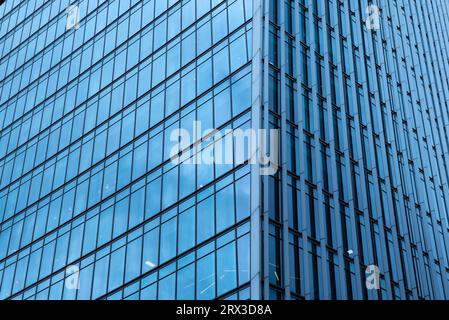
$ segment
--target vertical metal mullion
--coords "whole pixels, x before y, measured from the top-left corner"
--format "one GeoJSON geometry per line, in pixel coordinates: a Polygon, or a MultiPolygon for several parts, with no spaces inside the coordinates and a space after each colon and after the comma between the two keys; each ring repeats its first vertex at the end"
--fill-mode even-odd
{"type": "MultiPolygon", "coordinates": [[[[261,218],[262,212],[260,167],[253,165],[251,168],[251,220],[250,243],[250,268],[251,290],[251,300],[260,300],[263,298],[262,281],[264,264],[262,252],[263,248],[262,229],[262,222],[261,218]]],[[[253,0],[253,9],[252,54],[252,105],[251,109],[252,125],[254,130],[260,129],[261,125],[261,115],[263,99],[262,95],[263,73],[262,67],[263,55],[264,27],[263,29],[264,16],[264,0],[253,0]]]]}
{"type": "MultiPolygon", "coordinates": [[[[262,72],[262,116],[260,129],[269,129],[269,39],[270,9],[270,0],[264,0],[263,40],[263,44],[262,48],[263,52],[262,65],[263,63],[262,72]]],[[[263,257],[263,299],[270,299],[269,274],[269,232],[270,234],[269,225],[269,216],[268,212],[269,190],[268,192],[269,179],[267,175],[260,178],[263,179],[262,190],[263,194],[262,217],[263,241],[262,239],[263,257]]]]}

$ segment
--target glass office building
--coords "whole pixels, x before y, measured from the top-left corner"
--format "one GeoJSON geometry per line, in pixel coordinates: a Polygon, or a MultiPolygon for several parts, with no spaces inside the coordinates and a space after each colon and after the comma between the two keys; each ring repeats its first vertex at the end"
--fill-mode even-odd
{"type": "Polygon", "coordinates": [[[308,299],[449,299],[449,175],[447,163],[449,156],[449,26],[449,2],[445,0],[173,0],[63,0],[5,1],[0,6],[0,299],[308,299]],[[188,160],[213,152],[217,141],[206,136],[186,146],[191,158],[172,161],[173,133],[177,128],[193,132],[196,121],[207,129],[271,129],[279,131],[277,154],[280,160],[275,174],[263,175],[260,167],[247,161],[193,165],[188,160]]]}

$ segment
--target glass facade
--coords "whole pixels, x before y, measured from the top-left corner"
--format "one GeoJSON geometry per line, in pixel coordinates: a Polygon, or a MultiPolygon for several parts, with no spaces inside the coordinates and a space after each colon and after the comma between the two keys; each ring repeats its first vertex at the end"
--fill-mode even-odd
{"type": "MultiPolygon", "coordinates": [[[[69,0],[6,1],[0,5],[0,299],[126,299],[131,300],[186,299],[449,299],[449,175],[447,163],[449,156],[449,52],[445,46],[449,41],[449,3],[445,0],[69,0]],[[193,133],[195,121],[207,129],[278,129],[280,166],[274,175],[264,175],[246,157],[244,162],[219,163],[192,165],[190,160],[212,152],[217,141],[202,134],[186,147],[192,154],[178,163],[172,162],[173,131],[180,129],[193,133]],[[369,288],[370,266],[378,270],[378,288],[369,288]],[[373,27],[366,21],[378,18],[378,26],[373,27]]],[[[234,155],[238,146],[231,145],[234,155]]]]}
{"type": "Polygon", "coordinates": [[[264,83],[262,121],[263,126],[279,128],[283,139],[280,150],[283,165],[276,176],[264,177],[263,186],[269,190],[265,193],[262,243],[269,255],[262,267],[263,297],[277,299],[449,299],[449,213],[448,164],[449,86],[448,82],[449,2],[445,0],[295,0],[270,0],[263,3],[270,8],[262,19],[267,46],[263,53],[264,83]],[[372,274],[366,271],[375,268],[379,272],[378,290],[368,285],[372,274]]]}
{"type": "MultiPolygon", "coordinates": [[[[75,3],[79,22],[76,28],[67,29],[69,1],[8,1],[0,8],[0,75],[1,81],[0,136],[0,299],[178,299],[249,298],[250,166],[220,165],[199,167],[170,162],[170,132],[175,128],[187,128],[197,120],[216,128],[250,126],[251,103],[252,2],[240,0],[151,0],[79,1],[75,3]],[[79,269],[79,288],[72,290],[66,285],[68,265],[79,269]]],[[[206,152],[208,145],[206,141],[198,152],[206,152]]]]}

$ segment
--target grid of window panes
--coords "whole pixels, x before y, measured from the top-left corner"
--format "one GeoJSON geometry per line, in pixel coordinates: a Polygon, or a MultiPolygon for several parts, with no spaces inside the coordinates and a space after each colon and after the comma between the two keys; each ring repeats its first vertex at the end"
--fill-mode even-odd
{"type": "MultiPolygon", "coordinates": [[[[194,121],[201,121],[204,128],[250,128],[251,121],[252,0],[81,0],[77,2],[80,16],[79,28],[66,30],[68,0],[6,1],[0,9],[0,299],[249,299],[250,166],[244,164],[197,166],[170,162],[170,134],[176,127],[190,130],[194,121]],[[68,265],[79,267],[79,291],[66,286],[68,265]]],[[[206,139],[193,152],[208,153],[213,142],[206,139]]]]}
{"type": "Polygon", "coordinates": [[[265,65],[265,79],[269,84],[265,125],[280,128],[286,140],[280,152],[286,164],[274,177],[265,178],[269,197],[265,200],[269,230],[263,241],[270,253],[265,273],[264,296],[268,298],[303,299],[449,299],[449,174],[448,170],[449,86],[448,50],[449,36],[449,3],[445,0],[268,0],[269,12],[266,34],[269,46],[266,52],[270,62],[265,65]],[[365,269],[371,265],[379,266],[381,290],[367,290],[365,269]],[[370,3],[380,9],[380,30],[368,30],[366,23],[370,3]]]}

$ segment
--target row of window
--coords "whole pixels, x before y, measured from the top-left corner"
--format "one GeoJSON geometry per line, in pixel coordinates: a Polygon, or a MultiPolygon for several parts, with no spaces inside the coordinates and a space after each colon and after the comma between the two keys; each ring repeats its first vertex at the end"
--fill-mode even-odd
{"type": "MultiPolygon", "coordinates": [[[[230,63],[232,72],[248,60],[248,55],[244,36],[235,40],[231,38],[230,52],[228,54],[227,49],[215,48],[213,52],[214,76],[210,77],[208,73],[212,67],[210,64],[212,60],[204,57],[205,63],[199,68],[198,75],[198,88],[199,94],[205,90],[209,84],[209,79],[213,79],[215,84],[225,76],[230,63]],[[233,58],[229,62],[229,57],[233,58]]],[[[148,90],[148,84],[152,83],[151,87],[158,85],[160,81],[161,75],[165,75],[165,68],[170,75],[176,71],[176,63],[167,63],[176,61],[176,55],[180,60],[180,46],[177,45],[165,55],[161,55],[155,60],[153,64],[149,63],[140,69],[139,75],[131,76],[130,74],[126,84],[132,88],[125,88],[126,94],[125,105],[135,98],[135,93],[132,89],[138,85],[135,82],[139,81],[139,96],[148,90]]],[[[75,101],[83,100],[86,95],[84,92],[96,92],[100,82],[105,86],[104,82],[108,83],[110,80],[104,81],[111,74],[115,64],[115,73],[120,74],[122,73],[117,71],[118,67],[123,65],[121,57],[126,58],[126,52],[123,52],[118,56],[116,61],[110,60],[105,64],[104,68],[98,68],[93,73],[89,83],[89,77],[84,78],[79,85],[83,90],[78,90],[84,94],[78,94],[84,98],[69,97],[75,93],[76,88],[74,86],[69,92],[67,98],[63,95],[59,96],[55,101],[58,110],[53,112],[53,118],[57,118],[61,116],[63,107],[70,111],[74,106],[75,101]],[[67,103],[64,106],[64,97],[67,103]]],[[[49,104],[42,111],[35,114],[32,119],[28,118],[24,124],[16,127],[10,132],[5,132],[0,140],[0,144],[4,144],[3,154],[12,150],[29,136],[32,137],[34,133],[39,127],[44,128],[50,123],[53,104],[49,104]]],[[[190,92],[183,93],[183,101],[191,96],[190,92]]],[[[128,52],[134,52],[131,47],[128,52]]],[[[186,50],[191,48],[183,48],[186,50]]],[[[107,113],[107,109],[103,111],[107,113]]]]}
{"type": "MultiPolygon", "coordinates": [[[[27,89],[27,95],[20,96],[23,99],[27,98],[27,104],[37,105],[63,87],[77,78],[105,56],[109,56],[114,49],[118,47],[116,59],[120,59],[114,67],[119,68],[125,68],[130,69],[156,51],[183,30],[187,30],[186,39],[176,39],[172,41],[180,42],[185,50],[189,49],[188,53],[184,52],[182,56],[182,64],[183,66],[195,51],[195,35],[190,33],[198,28],[198,37],[204,38],[204,48],[199,45],[197,49],[199,53],[208,48],[208,43],[215,44],[226,36],[228,31],[228,21],[232,32],[245,21],[244,14],[243,0],[239,0],[229,6],[229,15],[233,14],[241,18],[229,19],[225,2],[203,18],[196,24],[188,28],[195,18],[195,4],[193,0],[181,6],[177,6],[141,31],[141,19],[147,19],[143,12],[144,7],[123,17],[116,23],[95,36],[90,46],[83,42],[84,27],[86,33],[90,30],[89,35],[85,35],[85,39],[91,39],[95,34],[95,17],[76,31],[69,33],[69,37],[64,41],[59,42],[57,46],[49,50],[32,64],[22,70],[16,70],[17,74],[12,80],[4,79],[1,103],[7,101],[15,119],[21,116],[26,109],[22,105],[16,112],[13,106],[17,97],[11,100],[19,91],[27,89]],[[180,14],[184,11],[189,12],[192,19],[187,19],[180,14]],[[128,47],[128,59],[122,49],[128,47]],[[68,41],[74,37],[74,48],[70,48],[73,44],[68,41]],[[61,59],[67,62],[63,66],[59,66],[61,59]],[[30,84],[39,79],[39,83],[35,85],[30,84]],[[75,50],[83,44],[83,50],[75,50]],[[202,25],[211,21],[211,25],[205,26],[202,25]],[[206,40],[213,35],[213,41],[206,40]],[[37,96],[30,97],[30,91],[37,96]],[[183,25],[181,19],[189,24],[183,25]],[[43,79],[42,75],[50,73],[43,79]],[[125,64],[123,58],[127,61],[129,65],[125,64]],[[126,40],[127,44],[122,46],[126,40]]],[[[114,70],[114,80],[125,71],[114,70]]],[[[175,66],[180,62],[173,61],[175,66]]],[[[203,5],[204,10],[209,6],[203,5]]]]}
{"type": "MultiPolygon", "coordinates": [[[[123,187],[131,181],[131,174],[134,181],[131,186],[132,191],[139,187],[145,179],[135,180],[146,171],[142,170],[138,175],[136,168],[145,168],[145,164],[151,160],[135,158],[133,167],[131,164],[133,152],[128,152],[121,161],[110,164],[105,168],[101,167],[96,169],[90,179],[82,181],[76,186],[72,184],[54,195],[51,199],[45,199],[31,209],[10,222],[3,225],[0,235],[0,259],[15,253],[20,249],[37,240],[45,234],[51,232],[82,214],[88,209],[96,206],[105,201],[109,203],[112,193],[119,190],[121,194],[126,193],[127,187],[122,191],[123,187]]],[[[199,167],[189,164],[181,163],[180,166],[166,165],[162,168],[153,172],[147,177],[147,181],[152,181],[148,185],[148,191],[147,195],[151,197],[152,201],[148,203],[145,214],[140,214],[131,227],[152,216],[161,210],[165,210],[181,199],[185,198],[197,190],[206,186],[216,178],[223,176],[232,169],[232,165],[214,165],[199,167]]],[[[249,197],[249,190],[246,185],[240,187],[237,196],[249,197]]],[[[228,226],[237,220],[228,215],[227,220],[223,218],[217,223],[228,226]]],[[[135,149],[134,155],[146,153],[147,143],[145,143],[135,149]]],[[[236,214],[239,218],[247,210],[241,208],[243,202],[239,202],[240,209],[235,210],[236,214]]],[[[209,154],[211,143],[208,143],[200,153],[209,154]]],[[[162,153],[161,150],[151,150],[156,153],[162,153]]],[[[233,211],[228,208],[228,214],[233,211]]],[[[143,189],[140,195],[144,196],[143,189]]],[[[125,223],[122,227],[127,227],[125,223]]]]}
{"type": "MultiPolygon", "coordinates": [[[[16,11],[25,1],[19,1],[21,0],[14,2],[7,3],[9,4],[2,3],[2,4],[0,7],[0,21],[12,12],[16,11]]],[[[39,0],[38,4],[40,5],[42,4],[42,0],[39,0]]]]}
{"type": "MultiPolygon", "coordinates": [[[[121,177],[110,176],[112,170],[118,166],[112,166],[96,174],[88,181],[68,190],[61,195],[41,204],[38,210],[30,210],[24,219],[16,220],[12,226],[7,226],[0,235],[1,248],[0,253],[1,258],[13,254],[18,250],[36,240],[46,233],[52,232],[72,219],[77,217],[87,209],[96,206],[100,203],[98,189],[107,191],[112,189],[108,183],[121,177]]],[[[148,189],[146,194],[148,199],[146,210],[144,215],[144,205],[136,206],[142,210],[135,213],[134,220],[130,223],[129,228],[133,227],[137,224],[159,212],[168,208],[180,199],[183,199],[212,181],[214,173],[207,169],[197,169],[192,165],[181,164],[181,166],[172,168],[166,167],[164,171],[160,170],[152,173],[148,178],[148,189]],[[209,173],[212,177],[206,177],[209,173]]],[[[233,209],[228,208],[227,215],[217,214],[217,226],[221,229],[229,226],[235,222],[233,209]]],[[[145,190],[142,189],[139,193],[132,197],[135,201],[144,201],[145,190]]],[[[249,197],[248,188],[245,192],[246,184],[239,188],[238,196],[249,197]]],[[[240,201],[239,208],[235,212],[238,217],[242,216],[248,208],[243,208],[240,201]]],[[[227,167],[216,173],[216,179],[224,175],[233,167],[227,167]]],[[[138,180],[130,187],[134,190],[146,180],[138,180]]],[[[213,231],[213,219],[207,223],[202,221],[213,231]]],[[[233,198],[231,188],[225,193],[229,196],[227,200],[233,198]]],[[[126,229],[126,221],[118,227],[126,229]]],[[[102,201],[110,202],[109,197],[102,201]]],[[[127,230],[118,229],[123,232],[127,230]]],[[[210,209],[211,213],[215,210],[210,209]]]]}
{"type": "MultiPolygon", "coordinates": [[[[8,107],[0,111],[0,120],[3,128],[34,108],[34,116],[39,110],[35,107],[63,89],[69,83],[83,87],[68,103],[74,103],[78,104],[94,94],[100,89],[122,76],[126,71],[135,70],[138,63],[148,63],[152,62],[159,67],[156,78],[151,81],[153,86],[158,84],[164,76],[168,76],[187,64],[195,57],[195,53],[199,54],[209,49],[211,44],[215,44],[227,36],[228,11],[225,4],[206,15],[198,24],[187,29],[183,35],[171,40],[169,48],[165,45],[169,31],[173,28],[171,38],[180,32],[181,8],[177,9],[170,17],[164,16],[128,40],[128,31],[133,34],[140,30],[140,25],[128,27],[129,23],[136,20],[131,14],[116,27],[110,28],[109,33],[97,35],[95,43],[89,46],[85,45],[83,51],[73,53],[67,63],[57,69],[48,76],[40,79],[39,84],[31,86],[26,82],[22,82],[21,88],[27,88],[27,93],[8,101],[8,107]],[[116,46],[120,49],[116,51],[115,57],[111,56],[111,52],[116,46]],[[92,79],[90,86],[86,89],[88,78],[92,79]],[[169,65],[165,68],[166,60],[173,60],[169,65]],[[170,20],[171,25],[169,29],[166,19],[170,20]],[[105,56],[109,57],[98,63],[105,56]],[[217,35],[212,39],[212,33],[217,35]],[[120,46],[127,39],[127,43],[120,46]],[[94,69],[90,69],[94,63],[94,69]]],[[[50,51],[33,65],[19,73],[16,80],[29,79],[33,73],[37,79],[38,75],[34,70],[43,70],[50,67],[50,63],[57,60],[51,56],[55,55],[60,57],[63,52],[69,53],[74,51],[63,49],[63,42],[50,51]]],[[[244,21],[243,0],[238,0],[229,8],[229,14],[235,14],[238,10],[240,19],[235,19],[239,27],[244,21]]],[[[9,87],[17,82],[13,81],[6,84],[2,96],[4,102],[11,95],[4,93],[9,91],[9,87]]],[[[237,24],[229,24],[233,31],[237,24]]],[[[72,36],[80,34],[78,29],[72,36]]],[[[19,90],[19,84],[13,86],[19,90]]],[[[75,90],[73,85],[69,90],[75,90]]]]}
{"type": "MultiPolygon", "coordinates": [[[[119,81],[103,90],[98,99],[93,98],[86,104],[68,114],[49,128],[31,140],[25,140],[36,132],[40,122],[42,127],[53,119],[60,117],[63,112],[62,108],[73,109],[73,104],[64,104],[64,95],[57,98],[55,102],[56,110],[51,110],[49,105],[41,112],[29,119],[21,126],[15,128],[10,134],[6,133],[0,140],[0,144],[5,143],[9,145],[9,149],[4,149],[3,154],[26,141],[25,145],[2,161],[0,161],[0,178],[3,167],[11,169],[4,171],[7,175],[2,178],[0,184],[1,188],[16,178],[42,163],[49,158],[101,124],[109,117],[116,118],[127,109],[130,103],[147,92],[153,74],[158,74],[160,64],[152,70],[152,64],[141,68],[140,72],[130,75],[126,81],[119,81]],[[42,153],[37,157],[28,153],[36,151],[36,144],[42,153]],[[24,159],[31,161],[22,168],[24,159]],[[80,125],[86,117],[86,124],[84,128],[80,125]],[[20,167],[13,165],[18,158],[20,167]],[[72,130],[72,123],[76,123],[76,129],[72,130]],[[51,147],[46,148],[50,141],[51,147]],[[62,138],[60,132],[65,132],[62,138]]],[[[164,115],[168,116],[178,109],[180,105],[184,105],[195,96],[202,94],[214,84],[218,83],[230,73],[242,67],[249,60],[249,53],[247,47],[250,33],[244,34],[244,28],[228,40],[232,43],[228,47],[223,45],[206,54],[196,62],[197,68],[192,64],[180,74],[173,74],[168,83],[161,83],[157,85],[154,101],[160,101],[160,106],[152,110],[153,115],[152,124],[158,123],[164,115]],[[166,95],[158,93],[166,86],[166,95]]]]}
{"type": "MultiPolygon", "coordinates": [[[[85,62],[82,70],[83,72],[88,68],[95,64],[106,55],[109,51],[105,52],[105,34],[102,32],[96,36],[100,39],[93,46],[93,39],[91,43],[87,42],[85,45],[89,48],[84,54],[82,49],[73,51],[71,50],[63,50],[63,41],[54,47],[50,48],[46,55],[44,64],[41,59],[35,63],[35,69],[38,73],[42,64],[48,69],[50,63],[53,68],[60,60],[61,54],[65,54],[64,59],[67,55],[71,55],[67,63],[60,67],[64,72],[61,73],[68,82],[69,71],[71,70],[76,73],[71,75],[70,80],[75,79],[80,76],[80,68],[81,58],[83,55],[85,62]],[[71,67],[71,60],[76,60],[75,64],[71,67]],[[93,51],[98,52],[92,57],[93,51]]],[[[27,102],[26,94],[22,97],[19,98],[20,103],[17,111],[12,108],[7,108],[7,114],[3,127],[7,126],[21,117],[25,113],[33,109],[35,113],[43,108],[41,107],[35,106],[35,92],[32,96],[32,100],[27,102]]],[[[117,51],[122,51],[127,48],[128,45],[135,41],[138,37],[136,36],[127,43],[117,47],[117,51]]],[[[115,41],[116,33],[113,38],[108,39],[109,50],[115,50],[116,39],[115,41]]],[[[63,88],[67,83],[63,79],[59,79],[59,89],[63,88]]],[[[153,52],[150,50],[146,52],[144,57],[142,54],[142,59],[144,59],[153,52]]],[[[31,68],[27,68],[28,71],[21,71],[19,75],[30,73],[31,68]]],[[[148,30],[152,30],[153,24],[147,27],[148,30]]],[[[116,27],[115,25],[110,28],[116,32],[116,27]]],[[[74,36],[73,32],[69,33],[69,35],[74,36]]],[[[133,51],[133,56],[137,56],[133,51]]],[[[37,79],[38,74],[34,75],[37,79]]],[[[68,42],[72,44],[73,40],[68,42]]],[[[139,59],[139,53],[136,58],[139,59]]],[[[29,75],[25,77],[29,79],[29,75]]],[[[34,54],[33,50],[30,51],[34,54]]],[[[79,43],[79,46],[83,43],[79,43]]]]}
{"type": "MultiPolygon", "coordinates": [[[[64,189],[64,202],[67,208],[61,214],[61,224],[84,211],[86,207],[90,207],[102,199],[106,199],[114,192],[140,177],[148,171],[153,170],[169,159],[171,150],[175,143],[170,141],[170,134],[172,129],[179,128],[184,122],[178,120],[169,126],[166,133],[159,131],[163,128],[160,127],[136,141],[134,145],[129,145],[119,153],[111,157],[107,161],[87,172],[77,179],[79,185],[74,189],[74,182],[67,185],[64,189]],[[73,206],[75,192],[81,192],[73,206]]],[[[198,180],[195,184],[195,165],[181,165],[179,198],[183,198],[198,188],[213,180],[214,175],[219,176],[230,168],[224,165],[208,166],[198,169],[198,180]]],[[[1,236],[8,240],[8,231],[19,223],[24,215],[35,211],[36,205],[33,208],[15,218],[13,224],[7,223],[3,224],[1,236]]],[[[164,195],[164,209],[178,199],[177,188],[172,187],[164,195]]],[[[44,180],[53,177],[41,173],[31,181],[31,186],[43,187],[47,184],[51,186],[52,182],[44,180]]],[[[71,168],[74,161],[79,161],[80,153],[78,148],[75,159],[68,164],[67,160],[56,167],[57,173],[64,172],[66,167],[71,168]]],[[[177,186],[178,182],[176,178],[178,169],[172,170],[171,166],[167,163],[165,171],[171,170],[166,179],[177,186]]],[[[191,125],[195,112],[191,112],[183,119],[187,121],[186,128],[191,125]]],[[[63,189],[53,194],[52,199],[58,203],[61,199],[60,195],[63,189]]],[[[55,224],[48,225],[47,232],[57,227],[59,219],[55,219],[55,224]]],[[[92,149],[83,148],[81,153],[85,158],[88,152],[92,153],[92,149]]],[[[207,153],[210,147],[210,143],[206,143],[201,152],[207,153]]],[[[22,198],[20,189],[10,195],[22,198]]],[[[39,202],[41,206],[47,204],[49,197],[39,202]]],[[[28,188],[30,183],[25,184],[28,188]]],[[[242,118],[241,122],[246,120],[242,118]]],[[[55,166],[50,168],[54,170],[55,166]]]]}
{"type": "MultiPolygon", "coordinates": [[[[0,40],[0,52],[2,52],[0,66],[2,80],[4,79],[17,69],[26,64],[38,54],[41,54],[43,50],[65,34],[66,30],[67,14],[66,10],[69,5],[69,0],[49,3],[39,8],[43,10],[35,10],[33,19],[23,20],[19,23],[15,25],[11,25],[15,30],[0,40]]],[[[78,7],[83,15],[79,17],[85,17],[88,3],[89,0],[82,0],[78,7]]],[[[96,9],[98,0],[91,1],[91,6],[89,9],[89,13],[96,9]]],[[[20,10],[17,14],[24,14],[25,12],[20,10]]]]}
{"type": "Polygon", "coordinates": [[[53,19],[68,6],[69,2],[68,0],[62,1],[50,1],[38,0],[33,2],[21,1],[13,1],[0,7],[0,56],[2,58],[17,47],[21,43],[27,39],[38,30],[44,26],[48,21],[53,19]]]}
{"type": "MultiPolygon", "coordinates": [[[[43,261],[39,272],[39,264],[28,277],[26,282],[21,282],[16,292],[51,274],[87,255],[113,240],[121,237],[124,233],[141,225],[144,218],[146,222],[160,212],[161,191],[161,178],[156,178],[143,187],[135,186],[97,207],[55,232],[51,232],[32,246],[28,246],[1,264],[0,273],[5,268],[4,282],[14,276],[9,272],[24,263],[25,256],[36,262],[32,257],[44,253],[43,261]]],[[[248,174],[248,168],[244,168],[187,200],[177,207],[171,209],[160,217],[145,224],[144,230],[160,226],[161,238],[160,246],[158,238],[151,237],[152,258],[147,260],[152,262],[151,269],[189,250],[197,244],[201,243],[248,217],[250,213],[249,202],[250,183],[248,174]]],[[[51,204],[44,207],[21,223],[19,227],[23,227],[23,236],[19,236],[21,229],[11,236],[11,241],[31,239],[30,235],[45,230],[45,223],[50,224],[59,213],[51,204]]],[[[154,237],[159,234],[159,228],[153,233],[154,237]]]]}
{"type": "MultiPolygon", "coordinates": [[[[156,271],[150,272],[150,263],[147,249],[152,247],[150,234],[158,229],[147,232],[143,237],[136,238],[134,233],[128,236],[128,245],[119,247],[119,243],[113,248],[108,247],[80,262],[79,285],[79,290],[69,290],[65,285],[65,281],[70,281],[63,271],[57,274],[15,297],[17,299],[55,300],[59,299],[78,300],[94,299],[104,297],[108,292],[118,289],[106,299],[117,299],[166,300],[170,299],[195,300],[213,299],[242,286],[248,285],[250,278],[250,247],[249,222],[211,241],[156,271]],[[137,282],[132,277],[143,275],[137,282]],[[121,288],[124,283],[126,287],[121,288]]],[[[248,289],[238,294],[242,299],[247,299],[249,295],[248,289]]]]}
{"type": "MultiPolygon", "coordinates": [[[[112,251],[111,256],[116,276],[107,290],[113,290],[137,277],[170,261],[177,256],[189,251],[195,246],[228,229],[232,225],[220,225],[218,218],[216,228],[214,216],[220,214],[229,215],[229,210],[244,209],[237,222],[242,221],[249,216],[249,194],[239,196],[236,202],[234,193],[249,188],[249,175],[243,176],[235,186],[230,175],[231,180],[227,179],[221,183],[232,183],[220,191],[218,189],[224,186],[217,186],[216,195],[208,196],[211,192],[207,191],[197,196],[197,203],[195,207],[195,197],[182,204],[180,207],[172,209],[159,217],[144,224],[131,225],[133,218],[143,213],[145,202],[134,200],[146,197],[138,195],[142,189],[137,190],[134,194],[118,201],[114,206],[105,209],[100,213],[94,211],[87,217],[73,221],[71,230],[63,229],[47,237],[19,255],[17,262],[5,264],[0,273],[0,277],[4,271],[0,291],[0,298],[3,299],[18,292],[24,288],[42,280],[55,272],[59,273],[65,266],[76,264],[83,268],[95,255],[90,255],[99,245],[103,248],[96,254],[101,256],[112,251]],[[125,231],[133,229],[129,234],[122,236],[125,231]],[[126,267],[123,260],[119,257],[126,257],[126,267]],[[26,272],[28,263],[32,267],[26,272]]],[[[148,197],[152,197],[148,190],[148,197]]]]}
{"type": "MultiPolygon", "coordinates": [[[[74,38],[72,33],[66,31],[66,24],[68,16],[67,10],[70,3],[61,4],[61,12],[54,11],[60,2],[55,2],[52,13],[50,13],[50,6],[46,7],[42,12],[36,11],[37,20],[27,21],[27,24],[16,26],[17,32],[10,35],[5,44],[4,54],[2,58],[3,66],[0,70],[5,71],[4,78],[24,65],[28,65],[32,59],[52,51],[55,42],[67,42],[69,38],[70,46],[65,48],[68,50],[76,51],[82,43],[76,43],[76,46],[71,47],[74,38]],[[26,36],[23,43],[19,42],[21,36],[26,36]],[[39,28],[39,19],[42,14],[41,26],[39,28]],[[51,14],[50,18],[46,17],[51,14]]],[[[84,43],[87,43],[96,34],[104,30],[105,27],[115,22],[117,18],[123,15],[141,1],[135,0],[127,0],[121,1],[115,0],[110,4],[103,0],[83,0],[73,4],[78,7],[79,13],[80,25],[84,30],[85,24],[89,24],[89,33],[84,36],[84,43]]],[[[152,13],[150,22],[154,16],[154,0],[148,0],[152,3],[147,5],[147,9],[146,13],[152,13]]],[[[165,11],[167,8],[163,4],[167,5],[166,0],[161,0],[159,9],[165,11]]],[[[77,38],[77,40],[83,42],[84,31],[77,38]]],[[[171,5],[177,1],[170,0],[171,5]]],[[[137,5],[141,7],[142,3],[137,5]]],[[[2,43],[0,40],[0,48],[2,43]]]]}
{"type": "MultiPolygon", "coordinates": [[[[9,55],[9,60],[15,62],[18,56],[24,55],[29,43],[23,43],[27,40],[38,38],[45,40],[45,44],[47,45],[53,42],[63,35],[65,31],[67,16],[67,9],[70,5],[70,1],[56,1],[44,3],[40,0],[29,4],[25,2],[19,10],[15,10],[8,18],[4,16],[0,18],[0,52],[2,59],[9,55]],[[16,51],[25,50],[21,53],[16,51]],[[12,57],[11,54],[17,54],[12,57]]],[[[180,0],[146,0],[142,1],[138,0],[113,0],[109,2],[102,0],[80,0],[72,4],[77,6],[80,20],[80,24],[84,24],[94,16],[94,23],[96,14],[101,17],[102,23],[97,25],[97,32],[101,30],[103,23],[107,20],[107,25],[130,9],[134,11],[141,7],[143,2],[145,17],[151,20],[155,17],[159,16],[169,8],[176,4],[180,0]],[[112,9],[108,11],[108,6],[112,9]]],[[[210,11],[210,4],[208,0],[202,1],[202,8],[198,8],[197,13],[210,11]]],[[[222,0],[213,0],[213,7],[222,0]]],[[[33,53],[39,53],[42,48],[33,53]]],[[[29,57],[34,57],[30,52],[29,57]]]]}
{"type": "MultiPolygon", "coordinates": [[[[232,78],[222,84],[200,100],[189,105],[182,113],[166,121],[164,126],[159,126],[153,129],[147,134],[141,135],[163,119],[160,106],[164,105],[164,91],[152,98],[144,100],[136,110],[132,110],[121,118],[114,118],[107,124],[81,141],[71,146],[71,148],[49,162],[43,167],[26,176],[6,190],[1,193],[0,200],[0,207],[3,213],[1,221],[3,221],[18,213],[39,199],[44,197],[87,170],[93,165],[98,164],[91,172],[96,171],[113,163],[127,163],[133,159],[145,159],[149,156],[148,161],[139,161],[130,176],[123,174],[124,179],[119,185],[124,185],[130,180],[156,167],[169,158],[170,154],[170,130],[180,127],[189,128],[195,120],[202,121],[205,128],[218,128],[250,106],[251,102],[250,89],[250,75],[245,75],[247,71],[243,70],[232,78]],[[153,115],[161,115],[155,122],[151,122],[153,115]],[[129,143],[136,138],[140,138],[133,144],[129,143]],[[128,151],[132,147],[136,148],[133,153],[128,151]],[[160,111],[151,112],[153,107],[160,111]],[[160,133],[165,128],[166,134],[160,133]],[[116,151],[121,149],[120,153],[116,151]]],[[[111,194],[114,188],[112,186],[104,196],[111,194]]],[[[82,176],[89,176],[89,171],[82,176]]],[[[10,172],[7,167],[6,173],[10,172]]]]}

